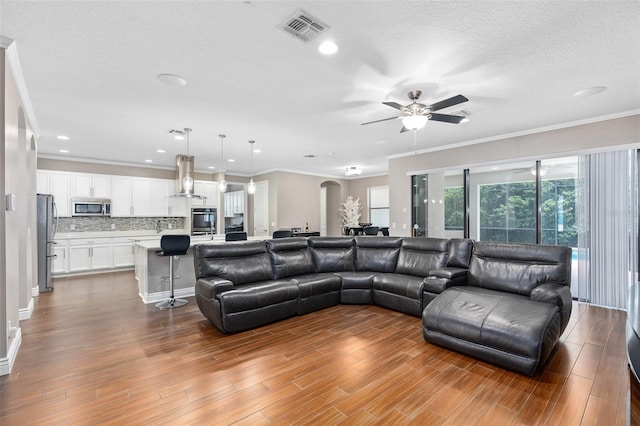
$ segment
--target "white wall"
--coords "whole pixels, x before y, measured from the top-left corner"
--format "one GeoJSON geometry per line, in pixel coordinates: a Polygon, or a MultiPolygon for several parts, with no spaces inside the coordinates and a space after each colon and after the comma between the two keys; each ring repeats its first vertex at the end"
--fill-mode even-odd
{"type": "Polygon", "coordinates": [[[20,317],[27,320],[33,307],[32,290],[35,267],[34,249],[35,215],[33,211],[33,201],[35,197],[35,163],[31,147],[35,140],[34,132],[25,111],[31,111],[25,105],[25,96],[20,74],[14,74],[14,70],[19,70],[15,48],[7,38],[0,38],[0,97],[3,101],[0,105],[0,120],[3,131],[1,135],[0,161],[3,166],[4,173],[0,174],[0,225],[2,230],[0,237],[0,374],[8,374],[16,355],[21,339],[19,324],[20,317]],[[6,211],[5,194],[12,194],[15,198],[15,210],[6,211]]]}

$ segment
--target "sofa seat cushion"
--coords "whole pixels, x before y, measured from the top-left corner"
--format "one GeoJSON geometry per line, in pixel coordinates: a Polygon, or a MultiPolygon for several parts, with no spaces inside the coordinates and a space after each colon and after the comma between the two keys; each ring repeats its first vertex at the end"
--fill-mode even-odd
{"type": "Polygon", "coordinates": [[[297,283],[299,291],[298,293],[297,314],[301,315],[318,310],[339,304],[341,295],[341,280],[339,276],[331,273],[321,274],[310,274],[301,276],[297,276],[292,280],[297,283]]]}
{"type": "Polygon", "coordinates": [[[373,278],[377,273],[361,271],[363,272],[340,272],[335,274],[340,277],[342,284],[340,302],[344,304],[373,304],[372,289],[373,278]]]}
{"type": "Polygon", "coordinates": [[[275,280],[273,281],[266,281],[237,287],[233,289],[216,295],[216,299],[220,301],[223,314],[252,310],[288,301],[295,301],[298,297],[298,286],[296,282],[292,280],[275,280]]]}
{"type": "Polygon", "coordinates": [[[540,366],[546,361],[559,338],[561,330],[559,309],[555,305],[533,301],[523,296],[474,287],[453,287],[445,290],[423,310],[424,339],[438,344],[524,374],[534,375],[540,366]]]}
{"type": "Polygon", "coordinates": [[[409,275],[391,273],[389,274],[377,274],[373,279],[373,303],[390,309],[419,317],[421,315],[423,306],[422,298],[423,278],[409,275]]]}
{"type": "Polygon", "coordinates": [[[423,287],[423,278],[415,276],[402,274],[389,273],[387,274],[376,274],[373,278],[373,287],[374,291],[382,291],[395,294],[417,300],[421,300],[423,287]]]}
{"type": "Polygon", "coordinates": [[[301,276],[297,276],[292,280],[297,283],[299,291],[298,298],[301,299],[332,292],[337,292],[341,290],[341,280],[339,276],[331,273],[318,273],[316,274],[310,274],[301,276]]]}

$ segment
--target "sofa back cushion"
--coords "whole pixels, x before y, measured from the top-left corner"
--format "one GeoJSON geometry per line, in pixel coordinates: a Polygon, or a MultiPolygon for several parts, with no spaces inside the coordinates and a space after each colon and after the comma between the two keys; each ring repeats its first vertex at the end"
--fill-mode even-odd
{"type": "Polygon", "coordinates": [[[395,272],[400,274],[404,274],[425,277],[429,276],[431,270],[446,267],[450,244],[448,239],[432,238],[403,238],[395,272]]]}
{"type": "Polygon", "coordinates": [[[195,275],[197,279],[211,277],[219,277],[228,280],[237,285],[274,279],[270,260],[264,241],[251,241],[249,242],[237,242],[230,244],[200,244],[193,247],[195,275]]]}
{"type": "Polygon", "coordinates": [[[570,247],[544,245],[484,242],[475,242],[469,268],[468,285],[529,296],[536,287],[547,282],[552,282],[569,286],[571,277],[571,251],[570,247]]]}
{"type": "Polygon", "coordinates": [[[308,243],[315,267],[315,271],[319,273],[328,272],[334,272],[353,271],[354,267],[355,249],[353,237],[309,237],[308,243]]]}
{"type": "Polygon", "coordinates": [[[397,260],[403,240],[399,237],[355,236],[356,252],[356,271],[383,272],[394,272],[396,268],[397,260]]]}
{"type": "Polygon", "coordinates": [[[271,261],[274,278],[277,279],[304,274],[313,273],[315,270],[310,252],[308,246],[307,239],[303,237],[297,237],[293,238],[286,238],[267,240],[266,245],[271,261]]]}
{"type": "Polygon", "coordinates": [[[450,241],[448,258],[447,265],[448,267],[452,267],[468,269],[469,267],[470,260],[473,247],[473,240],[467,239],[451,239],[450,241]]]}

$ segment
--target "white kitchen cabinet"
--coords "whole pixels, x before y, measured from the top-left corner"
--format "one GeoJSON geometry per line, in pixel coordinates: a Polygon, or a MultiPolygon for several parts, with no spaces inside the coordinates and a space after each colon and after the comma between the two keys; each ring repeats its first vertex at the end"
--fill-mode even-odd
{"type": "Polygon", "coordinates": [[[131,216],[153,216],[152,211],[152,193],[151,187],[152,179],[144,178],[132,178],[131,183],[131,216]]]}
{"type": "Polygon", "coordinates": [[[194,193],[202,196],[207,198],[203,199],[194,199],[193,204],[194,206],[201,205],[205,205],[211,207],[216,207],[219,202],[219,189],[218,182],[206,181],[202,181],[196,180],[194,183],[194,193]]]}
{"type": "Polygon", "coordinates": [[[43,170],[38,170],[36,174],[36,185],[37,193],[54,195],[54,199],[57,207],[57,215],[60,217],[68,217],[71,215],[70,186],[70,173],[66,172],[43,170]]]}
{"type": "Polygon", "coordinates": [[[134,265],[134,244],[130,238],[113,238],[113,268],[129,267],[134,265]]]}
{"type": "Polygon", "coordinates": [[[69,272],[77,272],[98,269],[108,269],[112,267],[113,240],[110,238],[98,238],[94,239],[74,239],[69,241],[69,272]]]}
{"type": "Polygon", "coordinates": [[[225,193],[225,203],[224,207],[225,217],[232,217],[236,214],[244,213],[244,191],[234,191],[232,192],[225,193]]]}
{"type": "Polygon", "coordinates": [[[151,179],[149,183],[150,189],[150,201],[149,216],[160,216],[158,217],[168,216],[170,211],[169,194],[170,196],[173,189],[172,181],[164,179],[151,179]]]}
{"type": "Polygon", "coordinates": [[[40,194],[49,194],[49,172],[45,170],[37,170],[36,175],[36,192],[40,194]]]}
{"type": "Polygon", "coordinates": [[[59,274],[68,272],[68,240],[55,240],[52,249],[54,257],[52,261],[52,274],[59,274]]]}
{"type": "Polygon", "coordinates": [[[131,191],[131,178],[120,176],[113,176],[111,182],[112,191],[111,202],[111,215],[116,217],[119,216],[132,216],[131,191]]]}
{"type": "Polygon", "coordinates": [[[60,217],[70,217],[71,215],[70,187],[70,174],[67,172],[49,171],[49,193],[53,194],[57,209],[57,215],[60,217]]]}
{"type": "Polygon", "coordinates": [[[96,175],[80,173],[72,173],[71,175],[72,197],[86,197],[107,198],[111,198],[111,179],[109,176],[101,175],[96,175]]]}

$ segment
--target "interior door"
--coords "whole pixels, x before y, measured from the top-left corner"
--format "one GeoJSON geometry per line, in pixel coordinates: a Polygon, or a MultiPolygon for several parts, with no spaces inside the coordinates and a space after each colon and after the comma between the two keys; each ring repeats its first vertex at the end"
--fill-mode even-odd
{"type": "Polygon", "coordinates": [[[262,237],[270,237],[271,235],[269,231],[269,198],[268,181],[262,181],[260,182],[256,182],[256,190],[254,196],[254,235],[262,237]]]}

